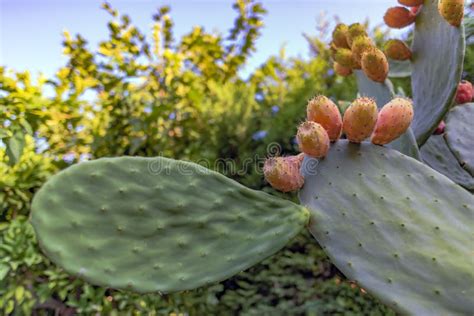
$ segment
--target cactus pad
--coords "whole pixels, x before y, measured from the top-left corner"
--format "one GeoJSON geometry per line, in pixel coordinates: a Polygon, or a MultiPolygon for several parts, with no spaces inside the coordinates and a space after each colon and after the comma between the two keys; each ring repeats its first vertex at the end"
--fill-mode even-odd
{"type": "Polygon", "coordinates": [[[349,278],[355,280],[365,289],[402,313],[417,315],[468,315],[474,310],[474,272],[472,265],[474,218],[474,196],[447,178],[421,163],[396,151],[366,143],[358,145],[342,140],[332,146],[326,158],[320,161],[315,170],[313,158],[305,158],[302,169],[305,176],[305,184],[299,195],[301,203],[309,208],[311,213],[310,230],[331,258],[333,263],[349,278]]]}
{"type": "Polygon", "coordinates": [[[407,60],[403,61],[400,61],[389,59],[389,72],[388,76],[391,78],[403,78],[410,77],[412,73],[411,65],[411,61],[407,60]]]}
{"type": "Polygon", "coordinates": [[[448,145],[461,164],[470,174],[474,176],[474,131],[473,127],[474,117],[474,102],[457,106],[449,112],[446,121],[445,137],[448,145]]]}
{"type": "Polygon", "coordinates": [[[225,279],[251,266],[279,250],[306,225],[309,214],[303,207],[259,191],[251,190],[224,176],[192,163],[162,158],[121,157],[101,159],[73,166],[52,177],[41,189],[34,198],[31,219],[41,247],[48,257],[67,271],[97,285],[140,292],[172,292],[190,289],[225,279]]]}
{"type": "Polygon", "coordinates": [[[420,150],[423,161],[437,171],[443,174],[452,180],[470,191],[474,191],[474,177],[469,174],[466,170],[462,168],[457,159],[453,154],[446,143],[446,141],[442,135],[432,135],[420,150]]]}
{"type": "Polygon", "coordinates": [[[456,28],[446,23],[439,13],[437,8],[438,0],[427,0],[417,18],[412,49],[413,54],[412,67],[412,87],[415,115],[412,128],[418,143],[420,146],[428,139],[452,104],[458,84],[461,78],[465,46],[464,27],[456,28]]]}

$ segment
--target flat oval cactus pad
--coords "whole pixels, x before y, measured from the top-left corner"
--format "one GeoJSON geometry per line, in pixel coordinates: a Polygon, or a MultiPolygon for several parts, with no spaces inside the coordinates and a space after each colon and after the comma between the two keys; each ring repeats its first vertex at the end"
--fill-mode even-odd
{"type": "Polygon", "coordinates": [[[72,166],[52,177],[40,190],[34,198],[31,219],[40,245],[49,258],[69,272],[97,285],[140,292],[172,292],[190,289],[225,279],[251,266],[281,249],[306,225],[309,215],[306,209],[289,201],[272,196],[263,192],[251,190],[224,176],[192,163],[162,158],[121,157],[100,159],[72,166]]]}

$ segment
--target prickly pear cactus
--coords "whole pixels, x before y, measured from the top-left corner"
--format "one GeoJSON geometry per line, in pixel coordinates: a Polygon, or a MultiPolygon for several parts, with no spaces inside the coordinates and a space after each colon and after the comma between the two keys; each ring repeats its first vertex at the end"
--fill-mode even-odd
{"type": "Polygon", "coordinates": [[[474,310],[474,271],[472,267],[472,242],[474,227],[474,197],[449,179],[419,162],[396,151],[366,143],[357,145],[341,140],[331,147],[327,157],[316,165],[310,157],[304,160],[302,171],[311,170],[305,177],[305,184],[299,195],[301,203],[309,208],[311,213],[310,231],[329,255],[332,261],[347,277],[356,281],[365,289],[400,312],[417,315],[468,315],[474,310]]]}
{"type": "Polygon", "coordinates": [[[412,70],[412,86],[415,115],[412,128],[418,143],[420,147],[429,137],[452,105],[458,83],[461,78],[465,47],[464,26],[455,27],[447,23],[438,12],[438,0],[426,0],[420,13],[417,18],[412,49],[413,55],[412,70]]]}
{"type": "Polygon", "coordinates": [[[141,158],[123,157],[101,159],[72,166],[51,178],[34,198],[31,219],[43,251],[56,263],[72,274],[98,285],[138,292],[172,292],[190,289],[225,279],[251,266],[279,250],[307,224],[308,210],[289,201],[277,198],[260,191],[251,190],[217,173],[191,163],[162,158],[141,158]]]}

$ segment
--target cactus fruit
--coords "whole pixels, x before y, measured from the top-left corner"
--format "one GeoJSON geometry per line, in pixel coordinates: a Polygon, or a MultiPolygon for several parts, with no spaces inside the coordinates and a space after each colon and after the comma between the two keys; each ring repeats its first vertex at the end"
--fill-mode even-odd
{"type": "Polygon", "coordinates": [[[387,77],[389,72],[389,65],[387,59],[385,55],[382,51],[377,48],[373,47],[363,53],[361,61],[362,68],[367,77],[376,82],[383,83],[387,77]]]}
{"type": "Polygon", "coordinates": [[[362,97],[353,101],[349,108],[345,111],[343,121],[343,130],[348,140],[355,143],[360,143],[371,135],[374,129],[377,119],[378,110],[376,102],[370,98],[362,97]]]}
{"type": "Polygon", "coordinates": [[[436,129],[433,134],[436,135],[440,135],[444,133],[446,125],[444,121],[441,121],[436,129]]]}
{"type": "Polygon", "coordinates": [[[341,48],[349,48],[349,43],[348,45],[347,38],[348,26],[342,23],[338,24],[337,24],[332,34],[332,41],[335,45],[336,47],[341,48]]]}
{"type": "Polygon", "coordinates": [[[336,62],[334,62],[334,70],[337,75],[341,76],[346,77],[352,74],[352,69],[350,68],[345,67],[341,65],[336,62]]]}
{"type": "Polygon", "coordinates": [[[456,27],[460,27],[464,14],[464,0],[439,0],[438,7],[439,12],[444,19],[451,25],[456,27]]]}
{"type": "Polygon", "coordinates": [[[372,41],[369,37],[365,36],[360,36],[355,39],[354,39],[352,47],[353,64],[353,68],[356,69],[360,69],[361,67],[361,60],[363,53],[370,49],[374,47],[374,45],[372,41]]]}
{"type": "Polygon", "coordinates": [[[386,42],[384,46],[384,51],[387,57],[394,60],[401,60],[399,61],[407,60],[411,59],[412,53],[410,49],[405,42],[397,39],[391,39],[386,42]]]}
{"type": "Polygon", "coordinates": [[[327,132],[330,141],[335,141],[340,138],[342,131],[342,118],[338,108],[330,99],[322,95],[319,95],[308,102],[307,109],[307,117],[308,121],[316,122],[322,126],[327,132]]]}
{"type": "Polygon", "coordinates": [[[315,122],[310,121],[306,121],[299,126],[297,134],[297,140],[301,151],[310,156],[317,158],[323,158],[327,154],[329,147],[330,140],[327,132],[322,125],[315,122]]]}
{"type": "Polygon", "coordinates": [[[301,204],[307,206],[311,213],[309,229],[337,267],[348,279],[353,280],[370,293],[396,309],[400,315],[471,315],[474,310],[474,283],[473,256],[474,196],[431,168],[394,150],[364,142],[356,145],[341,139],[332,146],[326,158],[318,162],[314,170],[314,160],[306,157],[302,167],[305,184],[299,194],[301,204]]]}
{"type": "Polygon", "coordinates": [[[354,64],[353,56],[351,50],[346,48],[339,48],[336,53],[334,58],[337,63],[346,68],[352,68],[354,64]]]}
{"type": "Polygon", "coordinates": [[[424,4],[424,0],[398,0],[398,2],[402,5],[410,7],[416,7],[424,4]]]}
{"type": "Polygon", "coordinates": [[[380,110],[375,128],[371,138],[371,143],[378,145],[385,145],[396,139],[406,132],[410,125],[413,119],[413,108],[411,100],[403,98],[395,98],[388,103],[380,110]]]}
{"type": "Polygon", "coordinates": [[[398,29],[403,28],[415,22],[416,16],[413,12],[408,9],[404,7],[392,7],[387,10],[384,16],[384,20],[387,25],[392,28],[396,28],[398,29]]]}
{"type": "Polygon", "coordinates": [[[358,23],[354,23],[349,26],[347,33],[347,41],[348,45],[352,48],[353,41],[358,37],[361,36],[368,36],[368,34],[365,27],[362,24],[358,23]]]}
{"type": "Polygon", "coordinates": [[[470,102],[473,98],[474,93],[474,89],[472,84],[468,81],[464,80],[458,84],[455,100],[457,104],[462,104],[470,102]]]}
{"type": "Polygon", "coordinates": [[[305,154],[300,154],[296,156],[280,157],[271,157],[265,161],[263,170],[265,179],[273,188],[282,192],[289,192],[298,190],[304,185],[304,179],[299,171],[305,154]]]}
{"type": "Polygon", "coordinates": [[[50,259],[70,273],[96,285],[142,293],[157,292],[167,293],[191,289],[222,280],[250,267],[279,250],[303,229],[308,220],[308,211],[303,207],[260,191],[251,190],[220,174],[193,163],[163,158],[121,157],[117,158],[103,158],[74,165],[53,176],[39,191],[33,200],[31,218],[39,244],[50,259]]]}
{"type": "MultiPolygon", "coordinates": [[[[357,71],[355,74],[360,95],[368,96],[375,99],[378,107],[380,109],[387,103],[391,101],[394,97],[393,86],[390,80],[388,79],[383,83],[378,83],[371,80],[361,71],[357,71]]],[[[417,160],[421,160],[418,146],[415,138],[410,128],[407,132],[398,139],[386,146],[388,147],[397,150],[402,153],[417,160]]]]}

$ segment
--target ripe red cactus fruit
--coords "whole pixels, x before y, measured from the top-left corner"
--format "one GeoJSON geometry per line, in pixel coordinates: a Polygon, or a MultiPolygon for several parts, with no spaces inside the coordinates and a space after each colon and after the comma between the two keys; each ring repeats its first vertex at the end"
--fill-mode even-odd
{"type": "Polygon", "coordinates": [[[330,141],[335,141],[340,138],[342,131],[342,118],[337,106],[337,105],[328,98],[322,95],[321,95],[314,98],[308,102],[307,109],[307,117],[308,121],[316,122],[322,126],[327,132],[330,141]]]}
{"type": "Polygon", "coordinates": [[[406,27],[411,24],[415,22],[416,18],[416,14],[404,7],[392,7],[387,10],[384,16],[384,20],[388,27],[400,29],[406,27]]]}
{"type": "Polygon", "coordinates": [[[343,123],[343,130],[346,135],[348,140],[355,143],[360,143],[371,135],[376,124],[378,111],[376,103],[372,98],[362,97],[353,101],[351,105],[347,109],[344,114],[343,123]]]}
{"type": "Polygon", "coordinates": [[[445,129],[446,125],[444,121],[441,121],[436,129],[433,134],[438,135],[439,135],[443,134],[445,129]]]}
{"type": "Polygon", "coordinates": [[[412,102],[410,99],[400,98],[394,98],[382,108],[378,116],[378,117],[374,132],[371,138],[372,144],[381,145],[387,144],[401,136],[409,127],[413,119],[414,114],[412,102]]]}
{"type": "Polygon", "coordinates": [[[289,192],[298,190],[304,185],[304,179],[300,172],[301,165],[304,158],[304,154],[300,154],[296,156],[280,157],[274,157],[270,158],[265,161],[263,170],[266,181],[270,183],[271,186],[277,190],[284,192],[289,192]]]}
{"type": "Polygon", "coordinates": [[[389,66],[388,61],[384,53],[376,47],[373,48],[363,53],[361,61],[361,65],[364,72],[368,78],[376,82],[383,83],[387,77],[389,72],[389,66]]]}
{"type": "Polygon", "coordinates": [[[438,5],[438,10],[442,17],[450,24],[455,27],[459,27],[461,23],[464,16],[464,0],[439,0],[438,5]]]}
{"type": "Polygon", "coordinates": [[[398,0],[398,2],[402,5],[410,7],[414,7],[418,6],[423,5],[424,1],[425,0],[398,0]]]}
{"type": "Polygon", "coordinates": [[[410,49],[405,42],[402,41],[397,39],[391,39],[386,42],[384,46],[384,51],[387,57],[394,60],[401,60],[399,61],[407,60],[411,59],[412,55],[412,53],[410,49]]]}
{"type": "Polygon", "coordinates": [[[457,104],[462,104],[470,102],[473,98],[474,93],[474,89],[472,84],[468,81],[464,80],[459,83],[456,94],[455,100],[457,104]]]}
{"type": "Polygon", "coordinates": [[[322,125],[315,122],[310,121],[306,121],[299,126],[297,134],[297,139],[299,146],[300,150],[304,153],[312,157],[319,158],[325,157],[329,149],[330,140],[327,132],[322,125]]]}

